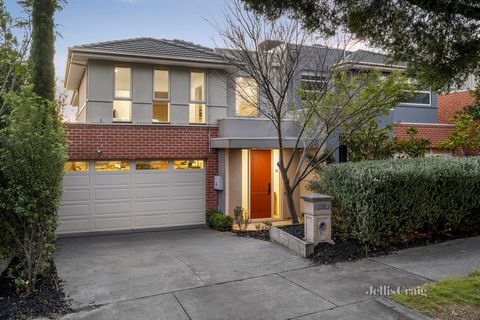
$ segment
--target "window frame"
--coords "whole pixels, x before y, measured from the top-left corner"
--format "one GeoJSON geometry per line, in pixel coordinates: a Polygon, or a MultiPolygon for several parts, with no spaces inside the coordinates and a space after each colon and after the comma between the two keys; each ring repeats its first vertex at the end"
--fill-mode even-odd
{"type": "Polygon", "coordinates": [[[131,65],[119,64],[115,64],[113,70],[113,90],[112,113],[112,122],[117,123],[130,123],[132,122],[133,104],[133,71],[131,65]],[[130,82],[129,86],[130,86],[129,96],[128,98],[122,97],[117,97],[116,94],[116,85],[117,81],[116,76],[116,71],[115,73],[116,68],[127,68],[129,69],[130,77],[130,82]],[[129,101],[130,103],[130,118],[128,121],[122,120],[116,120],[113,116],[114,105],[115,101],[129,101]]]}
{"type": "Polygon", "coordinates": [[[258,109],[258,105],[260,102],[259,89],[258,84],[254,78],[253,77],[245,76],[235,76],[235,116],[237,117],[250,118],[258,118],[260,117],[260,113],[258,109]],[[238,99],[237,101],[238,96],[238,92],[237,88],[238,84],[238,80],[239,78],[251,80],[255,81],[256,87],[256,91],[257,97],[256,98],[257,107],[255,107],[256,111],[257,112],[253,115],[240,115],[238,111],[238,99]]]}
{"type": "Polygon", "coordinates": [[[128,160],[95,160],[93,170],[97,172],[101,172],[120,171],[131,171],[132,169],[132,165],[130,161],[128,160]],[[97,169],[97,163],[99,162],[121,162],[119,163],[126,162],[128,165],[128,169],[123,169],[109,170],[97,169]]]}
{"type": "Polygon", "coordinates": [[[119,64],[115,64],[114,66],[113,75],[114,79],[113,84],[114,84],[113,89],[113,100],[125,100],[132,101],[133,91],[133,87],[132,82],[133,84],[132,77],[133,73],[132,71],[132,67],[129,65],[119,64]],[[116,96],[116,85],[117,81],[116,76],[116,72],[114,71],[118,68],[128,68],[129,70],[130,75],[129,88],[130,86],[129,92],[129,96],[128,98],[124,97],[120,97],[116,96]]]}
{"type": "Polygon", "coordinates": [[[207,86],[207,72],[204,70],[192,69],[190,70],[189,81],[189,88],[188,92],[189,96],[189,122],[190,124],[194,124],[201,125],[206,124],[207,114],[207,91],[208,93],[207,86]],[[195,73],[203,73],[203,99],[205,100],[193,100],[192,97],[192,74],[195,73]],[[191,106],[193,105],[197,105],[199,104],[204,106],[203,122],[191,122],[190,120],[191,110],[191,106]]]}
{"type": "MultiPolygon", "coordinates": [[[[308,70],[302,70],[300,74],[300,87],[302,88],[303,83],[305,82],[317,84],[320,83],[325,84],[328,78],[327,77],[324,72],[318,73],[314,71],[308,70]],[[303,76],[316,77],[321,77],[321,79],[317,80],[303,79],[303,76]]],[[[319,90],[302,89],[308,92],[319,92],[319,90]]]]}
{"type": "Polygon", "coordinates": [[[86,172],[90,171],[90,164],[88,160],[67,160],[64,165],[64,171],[65,172],[86,172]],[[65,170],[66,169],[65,167],[67,164],[68,163],[78,163],[76,162],[81,162],[86,164],[86,170],[65,170]]]}
{"type": "Polygon", "coordinates": [[[172,159],[172,170],[176,171],[177,170],[205,170],[205,163],[206,163],[204,159],[180,159],[176,158],[178,159],[172,159]],[[201,161],[201,168],[176,168],[175,166],[175,162],[177,161],[201,161]]]}
{"type": "Polygon", "coordinates": [[[135,170],[138,171],[166,171],[170,169],[170,161],[162,159],[138,159],[134,161],[135,165],[135,170]],[[138,165],[138,162],[165,162],[167,165],[167,167],[163,169],[139,169],[137,165],[138,165]]]}
{"type": "Polygon", "coordinates": [[[170,123],[171,117],[170,106],[171,108],[171,73],[170,68],[166,67],[153,67],[152,78],[152,123],[155,124],[161,124],[170,123]],[[168,97],[167,99],[163,98],[155,98],[155,71],[166,71],[167,73],[168,92],[168,97]],[[153,118],[153,111],[154,105],[157,103],[167,103],[167,108],[168,112],[167,121],[154,121],[153,118]]]}
{"type": "Polygon", "coordinates": [[[415,103],[403,102],[399,101],[398,105],[403,106],[424,106],[422,107],[432,106],[432,93],[431,91],[423,90],[414,90],[414,94],[417,93],[428,93],[429,95],[429,103],[427,104],[419,103],[415,103]]]}

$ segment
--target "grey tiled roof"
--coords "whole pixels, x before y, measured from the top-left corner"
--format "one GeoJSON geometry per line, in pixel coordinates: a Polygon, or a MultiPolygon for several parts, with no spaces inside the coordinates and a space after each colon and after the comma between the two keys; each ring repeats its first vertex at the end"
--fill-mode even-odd
{"type": "Polygon", "coordinates": [[[215,53],[212,49],[189,42],[175,39],[173,40],[149,38],[136,38],[130,39],[102,42],[80,45],[72,47],[71,50],[90,50],[107,53],[116,54],[124,54],[144,56],[150,56],[162,58],[175,58],[193,60],[197,60],[217,62],[224,62],[221,55],[215,53]]]}
{"type": "Polygon", "coordinates": [[[345,62],[360,63],[367,63],[385,65],[403,66],[407,65],[403,62],[394,62],[390,60],[387,56],[383,54],[365,50],[358,50],[351,53],[346,56],[344,60],[345,62]]]}

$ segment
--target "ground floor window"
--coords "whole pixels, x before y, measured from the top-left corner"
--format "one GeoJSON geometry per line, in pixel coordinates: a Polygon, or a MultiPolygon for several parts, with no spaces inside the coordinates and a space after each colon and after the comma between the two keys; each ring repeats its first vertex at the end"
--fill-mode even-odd
{"type": "Polygon", "coordinates": [[[64,171],[68,172],[69,171],[88,171],[89,169],[89,165],[88,161],[67,161],[64,165],[64,171]]]}
{"type": "Polygon", "coordinates": [[[173,163],[173,168],[176,169],[203,169],[204,167],[204,161],[202,160],[174,160],[173,163]]]}
{"type": "Polygon", "coordinates": [[[168,161],[164,160],[137,160],[136,163],[136,170],[164,170],[168,169],[168,161]]]}
{"type": "Polygon", "coordinates": [[[98,171],[109,171],[130,170],[130,165],[129,161],[117,160],[113,161],[96,161],[95,164],[95,170],[98,171]]]}

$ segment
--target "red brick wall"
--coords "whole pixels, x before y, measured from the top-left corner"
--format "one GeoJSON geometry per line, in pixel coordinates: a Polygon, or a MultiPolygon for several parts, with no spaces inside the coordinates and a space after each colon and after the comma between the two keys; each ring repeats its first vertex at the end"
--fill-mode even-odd
{"type": "Polygon", "coordinates": [[[209,148],[209,130],[211,138],[216,138],[218,134],[218,127],[196,126],[146,125],[118,124],[75,124],[65,124],[66,133],[68,144],[68,155],[71,160],[102,160],[109,159],[114,160],[130,159],[206,159],[206,208],[217,207],[217,193],[213,188],[213,177],[218,173],[218,163],[217,150],[209,148]]]}
{"type": "Polygon", "coordinates": [[[432,148],[438,148],[439,143],[446,140],[448,137],[449,132],[453,130],[454,126],[451,124],[423,124],[415,123],[417,124],[400,123],[396,123],[394,129],[394,136],[400,140],[408,138],[408,134],[406,133],[406,129],[412,127],[416,128],[418,131],[416,137],[420,138],[424,138],[430,140],[432,148]]]}
{"type": "Polygon", "coordinates": [[[442,94],[438,96],[438,123],[448,123],[453,114],[459,111],[463,110],[463,108],[473,103],[474,99],[469,91],[463,91],[459,92],[454,92],[446,94],[442,94]]]}

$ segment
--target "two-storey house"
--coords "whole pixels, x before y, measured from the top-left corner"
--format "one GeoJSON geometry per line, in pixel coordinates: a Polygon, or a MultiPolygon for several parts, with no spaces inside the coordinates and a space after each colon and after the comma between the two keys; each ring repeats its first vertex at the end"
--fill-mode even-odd
{"type": "MultiPolygon", "coordinates": [[[[65,124],[69,145],[68,149],[69,159],[65,166],[64,193],[60,210],[60,225],[58,232],[63,234],[136,230],[203,225],[205,221],[205,211],[209,208],[218,208],[231,216],[235,207],[240,206],[246,210],[252,221],[277,220],[288,219],[289,213],[283,197],[280,174],[275,165],[279,159],[278,144],[272,123],[259,115],[254,106],[237,94],[237,85],[254,95],[259,92],[253,79],[238,76],[215,50],[179,40],[161,40],[148,37],[75,46],[69,49],[64,88],[73,91],[72,104],[78,108],[76,122],[65,124]]],[[[421,91],[411,100],[401,102],[383,122],[430,122],[436,115],[436,95],[429,91],[421,91]]],[[[383,57],[369,52],[357,52],[342,56],[345,69],[371,68],[390,69],[383,57]]],[[[304,64],[293,84],[321,81],[304,64]]],[[[294,120],[285,120],[285,146],[293,147],[296,138],[294,120]]],[[[296,201],[300,209],[300,196],[297,190],[296,201]]]]}

